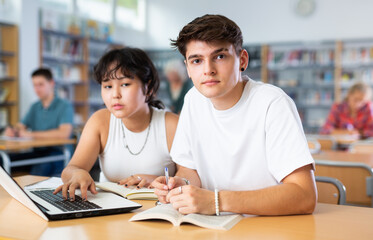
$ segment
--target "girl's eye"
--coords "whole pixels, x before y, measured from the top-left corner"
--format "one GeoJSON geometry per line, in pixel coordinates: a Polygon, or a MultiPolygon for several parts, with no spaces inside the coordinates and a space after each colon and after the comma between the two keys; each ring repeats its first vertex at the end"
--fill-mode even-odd
{"type": "Polygon", "coordinates": [[[124,83],[120,86],[128,87],[126,86],[130,86],[130,84],[128,83],[124,83]]]}
{"type": "Polygon", "coordinates": [[[110,89],[112,87],[109,85],[107,85],[102,87],[105,89],[110,89]]]}

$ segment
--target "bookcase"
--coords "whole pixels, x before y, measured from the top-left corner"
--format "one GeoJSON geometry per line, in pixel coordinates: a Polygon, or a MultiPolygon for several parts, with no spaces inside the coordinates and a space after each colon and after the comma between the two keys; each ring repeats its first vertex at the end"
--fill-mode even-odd
{"type": "Polygon", "coordinates": [[[267,46],[266,65],[264,71],[266,72],[262,80],[282,88],[294,101],[296,105],[302,120],[303,126],[306,132],[317,132],[322,125],[326,117],[335,98],[335,79],[334,75],[335,67],[335,50],[336,44],[333,42],[320,42],[316,43],[297,43],[275,44],[267,46]]]}
{"type": "Polygon", "coordinates": [[[112,43],[108,41],[95,39],[77,34],[71,34],[54,30],[40,29],[40,65],[51,69],[56,83],[56,92],[62,98],[68,99],[74,105],[74,123],[78,128],[83,126],[93,112],[100,108],[104,107],[100,93],[100,85],[93,80],[93,68],[103,54],[108,50],[114,47],[119,47],[122,45],[112,43]]]}
{"type": "Polygon", "coordinates": [[[340,79],[338,89],[340,89],[340,95],[339,100],[345,95],[347,90],[354,82],[358,81],[362,81],[371,86],[373,86],[373,39],[359,39],[357,40],[349,40],[337,42],[337,47],[340,53],[340,59],[336,65],[336,72],[340,79]]]}
{"type": "Polygon", "coordinates": [[[89,90],[88,77],[88,63],[86,57],[88,54],[87,41],[88,40],[81,36],[52,30],[40,29],[40,65],[51,69],[56,83],[56,93],[62,98],[70,100],[74,107],[74,122],[78,125],[82,125],[87,121],[89,108],[88,103],[88,94],[89,90]]]}
{"type": "Polygon", "coordinates": [[[18,27],[15,25],[0,22],[0,128],[2,129],[9,124],[15,125],[19,120],[19,114],[18,101],[19,97],[18,82],[18,27]]]}

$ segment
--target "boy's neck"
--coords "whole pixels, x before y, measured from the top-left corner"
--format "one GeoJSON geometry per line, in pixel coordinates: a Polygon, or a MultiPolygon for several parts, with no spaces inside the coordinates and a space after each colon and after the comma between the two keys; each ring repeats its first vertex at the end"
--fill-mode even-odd
{"type": "Polygon", "coordinates": [[[213,105],[216,110],[227,110],[231,108],[239,101],[241,97],[247,81],[241,79],[232,90],[223,96],[214,98],[210,98],[211,101],[213,105]]]}
{"type": "Polygon", "coordinates": [[[54,98],[54,93],[51,94],[47,97],[45,99],[41,99],[41,102],[43,106],[43,108],[48,108],[52,102],[54,98]]]}

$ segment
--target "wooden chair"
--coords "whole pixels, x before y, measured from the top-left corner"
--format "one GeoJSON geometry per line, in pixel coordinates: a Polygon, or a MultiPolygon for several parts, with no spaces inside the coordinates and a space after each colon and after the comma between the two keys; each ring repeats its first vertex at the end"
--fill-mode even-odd
{"type": "Polygon", "coordinates": [[[337,179],[342,182],[346,189],[346,203],[350,205],[369,206],[373,207],[373,200],[372,196],[373,188],[373,170],[367,165],[363,163],[348,162],[344,162],[321,160],[315,160],[316,166],[315,176],[324,176],[331,177],[337,179]]]}
{"type": "Polygon", "coordinates": [[[336,139],[332,136],[328,135],[320,135],[314,134],[316,135],[306,135],[307,139],[315,139],[319,142],[320,146],[320,150],[332,150],[336,149],[337,145],[336,139]]]}
{"type": "Polygon", "coordinates": [[[321,146],[319,142],[315,139],[309,138],[307,138],[308,146],[311,154],[314,154],[320,152],[321,146]]]}
{"type": "Polygon", "coordinates": [[[318,194],[318,202],[325,203],[344,205],[346,204],[346,190],[344,185],[337,179],[329,177],[321,176],[315,176],[318,194]]]}
{"type": "Polygon", "coordinates": [[[352,144],[351,143],[350,151],[356,153],[373,153],[373,141],[371,140],[364,140],[362,141],[358,141],[352,144]]]}

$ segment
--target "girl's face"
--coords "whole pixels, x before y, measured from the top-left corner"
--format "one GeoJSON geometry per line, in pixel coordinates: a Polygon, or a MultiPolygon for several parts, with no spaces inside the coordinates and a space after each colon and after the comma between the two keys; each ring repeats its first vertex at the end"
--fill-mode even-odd
{"type": "Polygon", "coordinates": [[[350,95],[349,94],[347,99],[349,107],[350,107],[351,111],[356,111],[366,104],[366,103],[368,100],[365,94],[359,91],[354,91],[350,95]]]}
{"type": "Polygon", "coordinates": [[[147,110],[148,105],[145,101],[146,97],[143,90],[143,85],[140,79],[136,76],[132,79],[124,76],[119,69],[115,75],[108,79],[104,79],[101,84],[101,92],[102,98],[107,108],[115,117],[120,118],[130,118],[135,116],[137,114],[147,110]]]}

